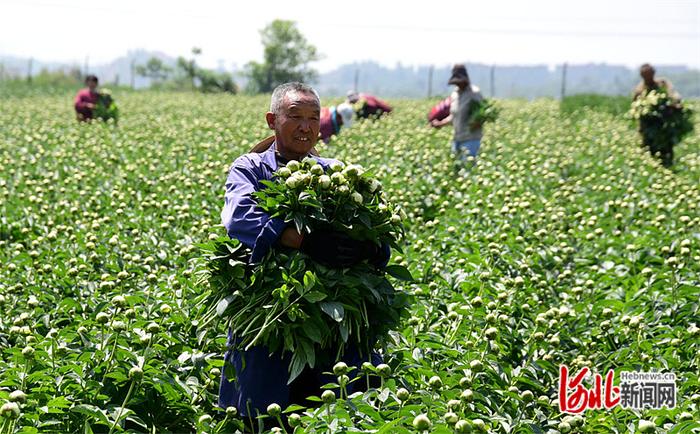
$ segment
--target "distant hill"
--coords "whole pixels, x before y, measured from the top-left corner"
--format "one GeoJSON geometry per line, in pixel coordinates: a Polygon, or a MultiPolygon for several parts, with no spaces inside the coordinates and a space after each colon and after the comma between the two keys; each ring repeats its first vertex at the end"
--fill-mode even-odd
{"type": "MultiPolygon", "coordinates": [[[[399,64],[392,68],[385,67],[375,62],[369,61],[343,65],[320,75],[315,86],[323,96],[342,96],[354,86],[356,72],[358,77],[358,90],[389,98],[405,97],[410,98],[427,97],[430,66],[404,66],[399,64]]],[[[561,92],[562,66],[550,69],[546,65],[524,66],[498,66],[493,69],[493,96],[491,91],[491,66],[478,63],[466,63],[472,82],[480,87],[484,95],[502,98],[516,98],[559,97],[561,92]]],[[[611,95],[628,95],[639,80],[637,70],[618,65],[600,64],[585,64],[567,66],[566,94],[587,93],[597,93],[611,95]]],[[[99,76],[102,83],[109,84],[116,83],[130,85],[132,79],[131,64],[145,64],[150,57],[156,56],[172,67],[176,64],[176,59],[163,53],[143,50],[135,50],[106,64],[89,66],[89,71],[99,76]]],[[[700,97],[700,72],[683,66],[657,65],[658,75],[669,78],[683,97],[700,97]]],[[[10,76],[26,76],[30,59],[6,56],[0,56],[0,78],[10,76]]],[[[433,68],[431,96],[441,96],[450,93],[450,87],[446,83],[450,75],[451,65],[444,65],[433,68]]],[[[32,64],[32,73],[37,74],[43,69],[51,70],[83,68],[82,64],[46,62],[34,60],[32,64]]],[[[135,76],[133,80],[136,88],[147,87],[150,83],[147,78],[135,76]]],[[[233,76],[240,88],[245,85],[245,76],[238,70],[233,76]]]]}
{"type": "MultiPolygon", "coordinates": [[[[343,66],[321,75],[316,86],[322,95],[342,95],[353,88],[356,70],[358,72],[358,86],[359,90],[387,97],[424,97],[428,95],[429,66],[409,67],[398,65],[393,68],[387,68],[373,62],[362,62],[343,66]]],[[[562,65],[550,70],[546,65],[532,66],[514,66],[497,66],[493,69],[495,98],[514,98],[559,97],[561,93],[562,73],[562,65]]],[[[628,95],[639,80],[638,70],[621,66],[602,64],[585,64],[583,65],[568,65],[566,73],[566,94],[587,93],[597,93],[609,95],[628,95]]],[[[700,97],[700,71],[681,66],[657,66],[658,75],[669,78],[683,97],[700,97]]],[[[484,95],[491,96],[491,66],[477,63],[467,63],[467,68],[473,83],[480,87],[484,95]]],[[[450,76],[451,66],[435,67],[432,76],[432,95],[447,95],[451,89],[446,83],[450,76]]]]}
{"type": "MultiPolygon", "coordinates": [[[[177,59],[160,52],[141,50],[130,51],[124,56],[119,57],[106,64],[88,65],[88,72],[97,75],[103,84],[114,84],[131,85],[132,73],[131,69],[132,61],[134,65],[144,64],[152,57],[160,58],[165,63],[170,66],[175,66],[177,59]]],[[[29,66],[29,58],[21,58],[9,56],[0,56],[0,70],[4,70],[4,75],[26,77],[29,66]]],[[[32,60],[31,69],[33,75],[39,74],[42,69],[50,71],[61,70],[67,71],[74,68],[83,69],[85,64],[77,63],[43,62],[39,60],[32,60]]],[[[135,88],[142,88],[150,85],[150,80],[134,74],[133,83],[135,88]]]]}

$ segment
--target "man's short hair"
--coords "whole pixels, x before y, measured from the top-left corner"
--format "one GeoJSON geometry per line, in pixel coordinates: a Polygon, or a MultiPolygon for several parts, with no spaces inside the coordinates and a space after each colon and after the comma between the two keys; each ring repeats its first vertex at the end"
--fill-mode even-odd
{"type": "Polygon", "coordinates": [[[648,70],[652,72],[652,73],[656,71],[655,70],[652,65],[648,63],[645,63],[640,66],[640,73],[648,70]]]}
{"type": "Polygon", "coordinates": [[[290,82],[279,85],[275,88],[272,94],[270,108],[270,112],[274,114],[279,114],[285,97],[290,93],[300,93],[308,95],[313,95],[318,100],[320,108],[320,97],[316,90],[306,84],[298,82],[290,82]]]}
{"type": "Polygon", "coordinates": [[[98,79],[96,75],[94,75],[90,74],[85,77],[85,82],[91,81],[95,81],[93,82],[98,83],[98,79]]]}

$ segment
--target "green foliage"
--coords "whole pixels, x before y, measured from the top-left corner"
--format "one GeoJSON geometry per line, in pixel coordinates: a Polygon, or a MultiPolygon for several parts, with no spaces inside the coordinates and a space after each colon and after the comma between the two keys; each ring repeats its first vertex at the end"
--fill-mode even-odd
{"type": "Polygon", "coordinates": [[[97,103],[93,113],[95,119],[99,119],[106,122],[111,120],[114,124],[118,121],[119,111],[117,106],[111,95],[111,91],[105,88],[101,88],[99,93],[97,103]]]}
{"type": "Polygon", "coordinates": [[[38,74],[32,77],[29,81],[25,78],[14,78],[0,81],[0,98],[5,97],[20,97],[46,95],[59,95],[76,89],[83,84],[83,78],[79,69],[75,68],[66,71],[62,70],[54,71],[43,70],[38,74]]]}
{"type": "Polygon", "coordinates": [[[578,94],[566,96],[560,103],[560,110],[563,114],[568,115],[578,114],[585,115],[585,110],[592,110],[617,116],[623,115],[628,111],[630,98],[623,96],[613,96],[597,94],[578,94]]]}
{"type": "MultiPolygon", "coordinates": [[[[345,269],[331,269],[319,264],[297,251],[275,247],[259,265],[247,266],[248,251],[236,242],[223,238],[203,245],[204,254],[199,266],[200,282],[209,284],[204,299],[208,309],[202,321],[204,326],[218,317],[224,318],[239,349],[247,349],[254,345],[263,345],[272,352],[291,354],[289,382],[293,381],[306,366],[327,365],[338,359],[348,344],[354,344],[367,358],[377,339],[385,343],[389,331],[396,328],[407,307],[407,296],[392,286],[384,272],[365,262],[345,269]]],[[[358,166],[334,166],[332,176],[325,175],[314,159],[308,158],[300,165],[296,160],[276,172],[276,182],[263,181],[266,187],[255,195],[259,206],[271,216],[282,218],[304,233],[325,229],[346,233],[354,238],[386,243],[397,247],[403,231],[399,211],[382,199],[381,184],[358,166]]],[[[392,275],[410,279],[410,273],[398,264],[386,269],[392,275]]]]}
{"type": "MultiPolygon", "coordinates": [[[[626,118],[588,110],[583,117],[562,116],[557,101],[498,101],[502,113],[486,130],[477,165],[455,172],[448,145],[453,131],[426,128],[424,120],[432,101],[397,100],[393,114],[380,122],[359,122],[328,145],[318,145],[322,155],[360,164],[381,181],[386,199],[406,211],[403,252],[393,257],[394,263],[409,268],[415,282],[393,282],[396,290],[411,294],[410,316],[388,335],[382,369],[366,368],[355,382],[365,385],[371,379],[369,390],[323,402],[320,397],[283,411],[305,433],[349,432],[416,433],[412,421],[425,414],[436,433],[483,429],[493,433],[559,432],[624,433],[637,430],[641,420],[653,421],[657,432],[691,433],[700,419],[700,305],[698,296],[700,277],[700,136],[691,133],[678,145],[675,171],[665,170],[638,145],[638,134],[626,118]],[[557,405],[558,365],[567,363],[576,373],[584,365],[603,375],[609,369],[673,371],[679,378],[676,410],[594,410],[577,417],[560,414],[557,405]]],[[[196,246],[221,235],[220,218],[227,167],[268,131],[263,117],[270,98],[189,93],[127,92],[116,94],[122,111],[117,129],[73,121],[72,88],[59,95],[2,99],[0,126],[0,405],[10,404],[11,393],[24,391],[18,419],[3,419],[5,432],[107,433],[117,419],[114,432],[254,432],[236,412],[218,409],[216,403],[227,330],[202,327],[198,321],[205,309],[192,260],[201,256],[196,246]],[[22,354],[26,346],[34,349],[33,359],[22,354]],[[144,376],[130,375],[133,367],[140,367],[144,376]]],[[[325,385],[333,391],[342,390],[340,381],[325,385]]],[[[696,112],[698,101],[684,101],[696,112]]]]}
{"type": "Polygon", "coordinates": [[[137,74],[148,78],[156,82],[166,80],[169,76],[173,69],[167,65],[160,59],[156,57],[151,57],[145,65],[138,65],[134,68],[137,74]]]}
{"type": "Polygon", "coordinates": [[[197,72],[196,78],[198,79],[200,91],[206,93],[214,93],[221,92],[234,94],[238,92],[238,90],[230,74],[223,72],[219,73],[214,71],[200,68],[197,72]]]}
{"type": "Polygon", "coordinates": [[[633,102],[629,111],[629,115],[634,121],[639,123],[639,127],[645,145],[659,149],[677,144],[694,129],[692,120],[693,114],[692,110],[670,96],[664,87],[657,90],[646,91],[633,102]]]}
{"type": "Polygon", "coordinates": [[[247,65],[249,79],[248,90],[254,93],[268,93],[280,84],[293,81],[310,82],[316,78],[316,72],[307,65],[320,59],[315,47],[309,43],[297,28],[293,21],[281,20],[275,20],[260,31],[264,48],[263,63],[251,62],[247,65]]]}
{"type": "Polygon", "coordinates": [[[484,98],[480,100],[472,100],[469,102],[468,115],[472,124],[477,124],[480,126],[486,123],[496,121],[500,112],[500,110],[493,99],[484,98]]]}
{"type": "MultiPolygon", "coordinates": [[[[177,70],[180,75],[167,82],[161,83],[161,86],[168,89],[182,89],[188,87],[192,89],[196,89],[204,93],[228,93],[235,94],[239,91],[230,74],[223,72],[220,73],[197,66],[194,57],[190,60],[183,57],[178,57],[177,62],[177,70]]],[[[194,46],[192,50],[193,57],[201,54],[202,50],[194,46]]]]}

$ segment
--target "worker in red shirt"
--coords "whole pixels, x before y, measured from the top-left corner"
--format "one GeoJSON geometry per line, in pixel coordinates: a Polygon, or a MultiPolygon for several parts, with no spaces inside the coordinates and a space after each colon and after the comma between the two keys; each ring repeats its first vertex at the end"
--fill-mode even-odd
{"type": "Polygon", "coordinates": [[[347,102],[359,108],[356,111],[358,117],[363,118],[368,118],[373,115],[379,117],[385,113],[389,113],[392,111],[392,107],[385,102],[372,95],[364,93],[358,93],[350,90],[347,95],[347,102]]]}
{"type": "Polygon", "coordinates": [[[98,78],[94,75],[88,75],[85,79],[86,88],[80,90],[75,97],[74,105],[78,121],[87,121],[93,118],[93,111],[98,103],[99,93],[97,90],[98,82],[98,78]]]}
{"type": "Polygon", "coordinates": [[[336,135],[340,132],[341,127],[350,127],[353,121],[354,111],[352,106],[347,103],[342,103],[337,106],[325,107],[322,108],[320,114],[320,138],[327,144],[330,140],[331,136],[336,135]]]}

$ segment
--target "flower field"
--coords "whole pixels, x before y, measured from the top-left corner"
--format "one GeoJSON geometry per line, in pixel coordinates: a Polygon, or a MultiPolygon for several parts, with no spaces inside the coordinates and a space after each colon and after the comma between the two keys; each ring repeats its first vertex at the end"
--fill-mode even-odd
{"type": "MultiPolygon", "coordinates": [[[[592,110],[573,116],[560,113],[557,101],[501,102],[499,120],[487,126],[479,163],[470,169],[455,167],[449,149],[450,129],[429,129],[424,119],[434,101],[396,101],[394,113],[376,122],[362,120],[320,149],[322,155],[361,165],[381,181],[388,197],[406,212],[404,251],[390,263],[407,266],[415,281],[394,283],[413,297],[410,314],[383,350],[385,367],[358,376],[380,377],[379,387],[341,399],[327,393],[309,408],[281,409],[297,432],[453,433],[472,432],[517,433],[700,432],[700,134],[692,134],[676,147],[676,166],[668,171],[639,148],[639,135],[627,119],[592,110]],[[596,409],[573,415],[559,412],[559,365],[566,365],[573,374],[585,367],[604,376],[609,371],[675,372],[677,389],[675,409],[596,409]]],[[[68,95],[5,98],[0,108],[0,433],[241,432],[251,421],[215,407],[226,339],[223,326],[216,337],[197,323],[204,312],[193,264],[200,254],[197,245],[225,233],[219,221],[229,163],[270,133],[264,121],[268,97],[114,92],[120,108],[119,126],[76,123],[68,95]]],[[[276,408],[262,419],[275,421],[276,408]]]]}

